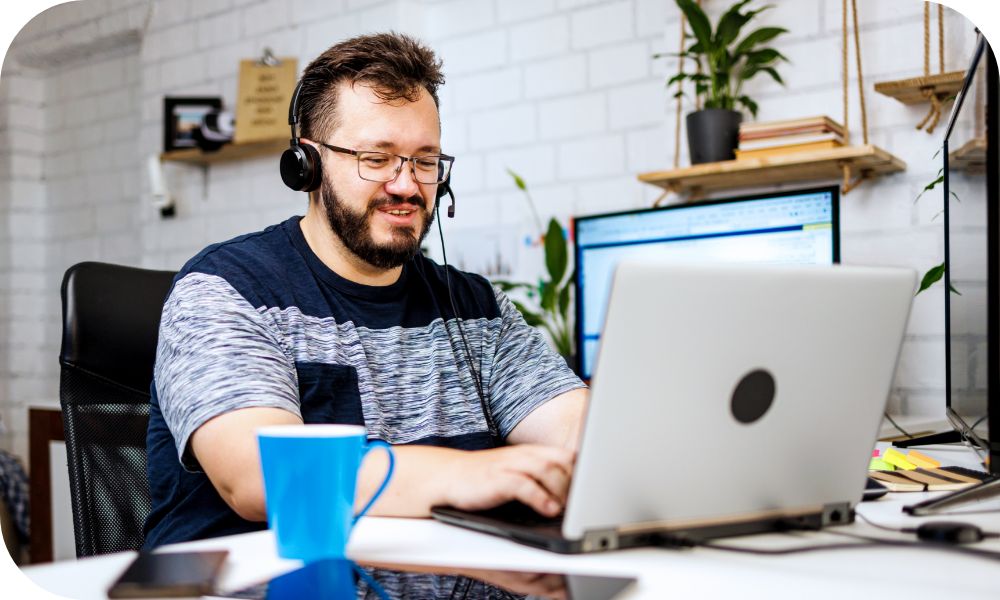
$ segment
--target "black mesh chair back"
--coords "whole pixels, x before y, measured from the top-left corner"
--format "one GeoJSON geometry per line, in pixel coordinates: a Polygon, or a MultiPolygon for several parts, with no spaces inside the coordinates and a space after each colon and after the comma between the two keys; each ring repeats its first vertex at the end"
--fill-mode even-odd
{"type": "Polygon", "coordinates": [[[139,549],[143,541],[143,523],[151,508],[146,469],[146,437],[149,415],[150,389],[161,310],[175,273],[85,261],[72,267],[65,273],[61,290],[63,314],[60,397],[67,450],[77,557],[139,549]]]}

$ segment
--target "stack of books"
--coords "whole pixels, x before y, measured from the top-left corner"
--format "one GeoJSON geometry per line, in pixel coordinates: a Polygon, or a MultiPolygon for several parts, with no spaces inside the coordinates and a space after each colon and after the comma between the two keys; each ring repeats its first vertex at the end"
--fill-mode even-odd
{"type": "Polygon", "coordinates": [[[735,152],[737,160],[763,158],[802,152],[837,148],[845,145],[846,132],[843,126],[826,116],[813,117],[766,122],[749,123],[740,126],[739,137],[739,148],[735,152]]]}

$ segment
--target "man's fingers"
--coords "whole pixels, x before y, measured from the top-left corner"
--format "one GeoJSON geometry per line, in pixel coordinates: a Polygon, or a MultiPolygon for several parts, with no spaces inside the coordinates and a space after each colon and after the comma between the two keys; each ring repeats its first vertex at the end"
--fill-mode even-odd
{"type": "Polygon", "coordinates": [[[529,475],[521,474],[518,482],[514,487],[512,491],[515,499],[529,506],[537,512],[544,515],[551,516],[557,516],[562,509],[562,504],[555,498],[549,494],[541,484],[529,475]]]}
{"type": "Polygon", "coordinates": [[[570,473],[566,471],[565,466],[556,461],[546,460],[540,460],[528,469],[527,474],[534,479],[545,488],[548,493],[561,504],[565,504],[570,484],[570,473]]]}

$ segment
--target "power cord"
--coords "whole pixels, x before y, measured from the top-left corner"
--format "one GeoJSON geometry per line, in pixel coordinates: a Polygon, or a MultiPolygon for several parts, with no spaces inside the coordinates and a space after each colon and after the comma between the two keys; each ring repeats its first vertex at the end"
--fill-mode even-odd
{"type": "MultiPolygon", "coordinates": [[[[473,381],[484,417],[490,434],[497,446],[502,445],[502,440],[489,403],[486,398],[480,373],[473,364],[472,355],[463,326],[463,321],[459,315],[455,301],[450,276],[450,271],[448,265],[439,210],[440,202],[436,202],[435,207],[444,268],[449,300],[461,339],[467,365],[472,375],[473,381]]],[[[443,324],[451,339],[451,333],[446,320],[443,319],[443,324]]],[[[449,188],[449,194],[453,195],[449,188]]]]}
{"type": "MultiPolygon", "coordinates": [[[[765,549],[735,546],[708,541],[693,542],[691,545],[717,550],[737,553],[768,556],[787,555],[826,551],[858,549],[869,549],[881,546],[951,552],[992,561],[1000,561],[1000,552],[989,551],[955,545],[958,541],[924,537],[921,533],[921,527],[898,529],[878,524],[858,513],[855,513],[860,519],[876,528],[897,533],[915,533],[921,537],[921,541],[892,540],[840,531],[835,528],[826,528],[824,532],[859,541],[829,544],[815,544],[791,548],[765,549]]],[[[981,532],[981,539],[987,537],[1000,537],[1000,534],[981,532]]],[[[937,523],[941,525],[972,527],[964,524],[955,524],[937,523]]],[[[795,529],[794,524],[789,524],[789,529],[795,529]]],[[[922,531],[935,532],[934,528],[922,531]]],[[[934,525],[934,522],[921,526],[934,525]]]]}
{"type": "Polygon", "coordinates": [[[913,439],[915,437],[909,433],[905,430],[890,416],[888,412],[884,412],[884,417],[901,433],[909,439],[913,439]]]}

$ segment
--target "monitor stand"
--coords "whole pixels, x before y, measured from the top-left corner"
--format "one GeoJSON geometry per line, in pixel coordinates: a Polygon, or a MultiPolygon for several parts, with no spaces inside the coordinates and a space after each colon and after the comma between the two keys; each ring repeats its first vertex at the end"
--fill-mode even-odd
{"type": "Polygon", "coordinates": [[[901,448],[908,448],[914,446],[919,446],[939,444],[946,444],[961,443],[963,439],[960,433],[953,429],[949,431],[926,435],[898,441],[891,442],[893,446],[901,448]]]}
{"type": "Polygon", "coordinates": [[[970,487],[912,505],[904,506],[902,512],[915,516],[923,516],[937,514],[951,509],[964,507],[977,502],[981,502],[1000,497],[1000,477],[992,477],[970,487]]]}

